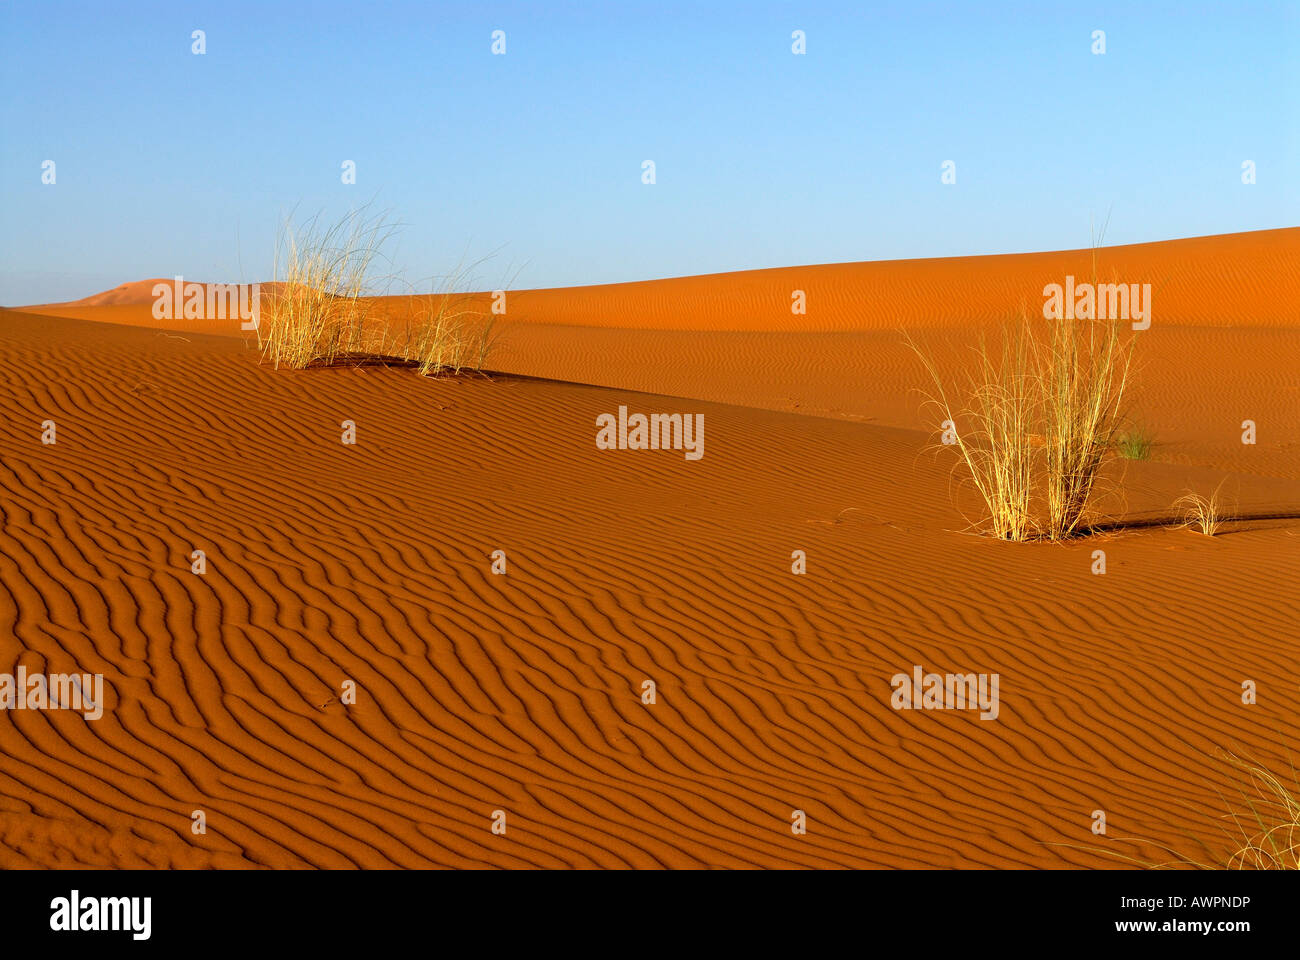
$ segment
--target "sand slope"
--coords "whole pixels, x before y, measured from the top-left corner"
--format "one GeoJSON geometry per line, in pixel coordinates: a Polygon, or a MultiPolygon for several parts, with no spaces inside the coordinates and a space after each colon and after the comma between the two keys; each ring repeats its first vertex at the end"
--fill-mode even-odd
{"type": "MultiPolygon", "coordinates": [[[[1300,739],[1294,603],[1300,529],[1295,481],[1263,470],[1234,473],[1240,509],[1262,517],[1215,541],[1160,527],[1069,546],[1001,545],[963,534],[946,463],[923,453],[924,433],[878,423],[634,392],[682,376],[668,357],[622,389],[524,379],[437,381],[385,369],[270,371],[240,340],[0,310],[0,510],[0,670],[102,671],[108,687],[105,717],[92,723],[68,712],[0,712],[0,866],[1110,866],[1099,846],[1158,860],[1161,850],[1092,836],[1091,811],[1105,809],[1112,837],[1142,837],[1195,857],[1226,850],[1219,820],[1236,789],[1212,751],[1232,747],[1280,768],[1300,739]],[[597,451],[594,419],[623,403],[643,412],[704,412],[707,454],[696,463],[673,451],[597,451]],[[891,710],[889,677],[912,668],[1001,674],[1001,716],[891,710]],[[1259,705],[1241,705],[1240,682],[1259,682],[1259,705]],[[357,446],[340,444],[341,420],[357,422],[357,446]],[[356,705],[336,702],[344,679],[358,684],[356,705]],[[40,444],[42,420],[58,422],[58,444],[40,444]],[[208,574],[190,573],[192,549],[207,551],[208,574]],[[808,835],[791,835],[793,809],[808,813],[808,835]],[[1106,576],[1089,573],[1098,546],[1110,557],[1106,576]],[[789,572],[794,549],[808,552],[808,574],[789,572]],[[492,575],[490,553],[506,550],[508,574],[492,575]],[[207,812],[207,835],[189,832],[194,809],[207,812]],[[490,832],[492,811],[507,811],[507,835],[490,832]],[[655,706],[639,700],[645,678],[659,684],[655,706]]],[[[1174,460],[1130,466],[1128,515],[1157,519],[1184,485],[1217,483],[1227,466],[1174,460]]],[[[510,364],[534,375],[595,368],[619,343],[594,336],[586,351],[565,331],[570,354],[532,355],[521,338],[510,364]]],[[[1224,341],[1222,351],[1257,352],[1260,405],[1283,382],[1292,334],[1279,341],[1224,341]]],[[[622,315],[658,317],[667,344],[672,305],[622,315]]],[[[1293,392],[1259,415],[1267,421],[1293,409],[1293,392]]],[[[1177,407],[1181,383],[1150,387],[1177,407]]],[[[882,398],[867,380],[834,388],[882,398]]],[[[739,385],[746,361],[738,360],[720,380],[739,385]]]]}
{"type": "MultiPolygon", "coordinates": [[[[511,322],[623,329],[742,331],[872,331],[954,326],[998,320],[1023,303],[1035,311],[1042,308],[1044,284],[1063,283],[1067,273],[1082,281],[1092,277],[1093,252],[1088,249],[1041,253],[829,264],[747,271],[637,282],[508,292],[508,312],[511,322]],[[806,312],[792,313],[792,292],[806,293],[806,312]]],[[[1153,324],[1162,325],[1293,327],[1297,322],[1296,304],[1300,302],[1300,227],[1100,248],[1095,256],[1098,282],[1152,284],[1153,324]]],[[[91,307],[143,305],[152,302],[151,288],[169,278],[133,282],[76,302],[24,308],[31,312],[78,316],[91,307]]],[[[237,324],[178,320],[172,329],[238,335],[237,324]]],[[[143,311],[133,312],[138,321],[152,326],[157,323],[143,311]]],[[[131,312],[119,311],[113,322],[124,322],[131,312]]]]}
{"type": "MultiPolygon", "coordinates": [[[[505,372],[914,429],[934,427],[921,409],[926,375],[902,336],[905,330],[936,358],[950,380],[979,333],[1022,303],[1041,310],[1043,284],[1091,274],[1090,250],[1054,253],[823,265],[610,285],[510,292],[492,367],[505,372]],[[790,313],[792,288],[808,293],[807,315],[790,313]]],[[[1133,406],[1157,440],[1157,460],[1300,480],[1300,443],[1290,425],[1300,422],[1300,385],[1291,372],[1300,360],[1300,227],[1105,248],[1098,252],[1099,276],[1153,284],[1153,324],[1142,336],[1133,406]],[[1243,419],[1256,420],[1259,442],[1248,449],[1239,442],[1243,419]]],[[[256,342],[235,320],[193,319],[155,320],[151,308],[154,280],[145,280],[73,303],[24,308],[30,312],[190,332],[218,333],[256,342]]],[[[412,307],[411,298],[394,297],[380,305],[397,317],[412,307]]]]}

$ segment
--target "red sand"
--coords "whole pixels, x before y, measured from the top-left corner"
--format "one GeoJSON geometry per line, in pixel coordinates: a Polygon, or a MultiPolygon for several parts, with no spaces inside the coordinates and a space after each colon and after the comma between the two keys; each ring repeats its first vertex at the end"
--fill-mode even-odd
{"type": "Polygon", "coordinates": [[[436,380],[375,368],[275,372],[232,330],[150,329],[149,281],[74,304],[0,311],[4,448],[0,670],[103,672],[108,701],[98,722],[67,711],[0,712],[0,866],[527,866],[1116,866],[1107,849],[1153,861],[1224,854],[1222,819],[1238,782],[1214,752],[1232,748],[1282,771],[1300,739],[1295,619],[1300,503],[1297,229],[1104,249],[1100,273],[1159,284],[1135,403],[1158,439],[1152,462],[1130,463],[1108,511],[1132,520],[1162,520],[1185,487],[1207,492],[1222,479],[1244,521],[1214,540],[1162,525],[1061,546],[1000,544],[964,533],[946,458],[927,453],[916,391],[927,384],[896,330],[955,345],[1068,270],[1086,276],[1086,253],[837,265],[511,294],[498,370],[548,379],[436,380]],[[596,450],[594,418],[623,404],[645,411],[705,414],[706,456],[596,450]],[[892,710],[889,678],[918,664],[927,670],[1000,673],[1001,715],[892,710]],[[1145,845],[1092,836],[1093,810],[1106,810],[1110,837],[1144,837],[1145,845]],[[794,286],[809,292],[808,317],[788,313],[794,286]],[[1260,425],[1257,446],[1238,442],[1243,418],[1260,425]],[[340,420],[357,422],[357,446],[339,443],[340,420]],[[1242,680],[1259,683],[1259,704],[1241,705],[1242,680]],[[345,678],[359,686],[355,706],[336,701],[345,678]],[[807,811],[807,836],[790,833],[791,810],[807,811]],[[192,549],[207,551],[208,574],[190,573],[192,549]],[[58,422],[58,444],[40,444],[43,420],[58,422]],[[808,552],[807,575],[789,572],[794,549],[808,552]],[[508,574],[489,572],[495,549],[507,551],[508,574]],[[190,833],[192,810],[207,812],[207,834],[190,833]],[[507,836],[490,832],[496,809],[508,811],[507,836]],[[1089,572],[1097,548],[1109,556],[1106,576],[1089,572]],[[657,681],[658,703],[640,701],[644,679],[657,681]]]}

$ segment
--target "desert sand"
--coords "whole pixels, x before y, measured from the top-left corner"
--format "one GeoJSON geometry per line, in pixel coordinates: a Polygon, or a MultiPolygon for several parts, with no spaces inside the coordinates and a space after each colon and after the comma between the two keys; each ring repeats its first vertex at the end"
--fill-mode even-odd
{"type": "Polygon", "coordinates": [[[1229,749],[1284,772],[1300,743],[1300,660],[1295,622],[1300,553],[1300,228],[1103,248],[1098,273],[1150,281],[1157,290],[1132,406],[1157,440],[1151,460],[1121,464],[1101,505],[1116,528],[1066,545],[994,543],[969,531],[951,459],[935,449],[919,391],[929,384],[900,331],[907,329],[954,370],[979,332],[1065,274],[1087,275],[1089,251],[811,266],[590,287],[512,292],[490,377],[430,378],[381,367],[272,370],[233,321],[155,321],[148,279],[79,302],[0,310],[4,525],[0,538],[0,670],[103,673],[104,716],[92,722],[71,711],[0,711],[0,866],[249,867],[1120,867],[1112,852],[1150,862],[1223,857],[1241,779],[1215,754],[1229,749]],[[894,710],[889,678],[912,669],[999,674],[1001,713],[894,710]],[[704,414],[706,452],[597,450],[595,418],[619,409],[704,414]],[[1188,488],[1207,493],[1221,482],[1237,520],[1212,539],[1175,526],[1169,504],[1188,488]],[[1258,443],[1241,444],[1242,420],[1258,423],[1258,443]],[[340,421],[356,422],[357,444],[340,443],[340,421]],[[793,289],[807,292],[807,314],[790,313],[793,289]],[[1242,704],[1242,681],[1258,683],[1258,703],[1242,704]],[[1106,811],[1108,835],[1092,834],[1094,810],[1106,811]],[[41,444],[43,421],[57,422],[57,443],[41,444]],[[338,702],[343,681],[356,682],[356,703],[338,702]],[[807,834],[791,833],[792,811],[805,811],[807,834]],[[806,552],[807,573],[791,573],[792,551],[806,552]],[[206,552],[207,573],[191,573],[193,550],[206,552]],[[1106,575],[1091,573],[1096,549],[1107,553],[1106,575]],[[493,811],[506,812],[506,834],[492,833],[493,811]],[[206,834],[191,832],[193,811],[205,812],[206,834]],[[644,680],[656,682],[657,702],[642,703],[644,680]]]}

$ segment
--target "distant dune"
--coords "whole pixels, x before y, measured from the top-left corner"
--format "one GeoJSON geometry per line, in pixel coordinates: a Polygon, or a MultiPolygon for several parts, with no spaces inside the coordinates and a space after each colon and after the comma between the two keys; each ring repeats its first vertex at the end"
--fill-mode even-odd
{"type": "Polygon", "coordinates": [[[173,278],[154,278],[121,284],[113,289],[80,299],[59,304],[51,304],[46,306],[91,307],[146,304],[153,302],[154,296],[152,292],[157,284],[173,284],[173,278]]]}
{"type": "Polygon", "coordinates": [[[0,711],[0,866],[1109,867],[1106,849],[1152,861],[1224,851],[1224,802],[1236,789],[1214,751],[1227,747],[1282,771],[1300,739],[1294,600],[1300,565],[1300,407],[1296,229],[1105,249],[1101,263],[1127,281],[1159,283],[1134,406],[1156,433],[1154,457],[1108,474],[1104,510],[1129,528],[1069,545],[999,544],[965,532],[962,495],[919,410],[924,378],[897,333],[908,326],[955,364],[982,328],[1068,269],[1082,275],[1087,252],[813,267],[510,294],[505,339],[491,378],[436,379],[375,367],[274,371],[236,330],[152,319],[149,280],[74,303],[0,311],[0,670],[92,671],[105,675],[104,717],[93,722],[67,711],[0,711]],[[1000,674],[1000,716],[892,709],[890,678],[914,669],[1000,674]],[[704,415],[705,455],[596,449],[596,416],[629,409],[704,415]],[[1171,526],[1170,503],[1187,488],[1207,492],[1221,482],[1240,521],[1214,540],[1171,526]],[[808,292],[808,316],[790,314],[790,289],[808,292]],[[1261,683],[1258,705],[1241,705],[1242,680],[1261,683]],[[1107,811],[1110,838],[1090,833],[1095,809],[1107,811]],[[1240,444],[1244,418],[1258,421],[1259,444],[1240,444]],[[357,424],[356,446],[339,442],[343,419],[357,424]],[[792,811],[807,814],[807,835],[791,834],[792,811]],[[206,811],[207,834],[190,832],[193,810],[206,811]],[[357,683],[356,704],[338,702],[345,680],[357,683]],[[57,444],[41,444],[44,421],[57,422],[57,444]],[[207,573],[190,572],[193,550],[206,552],[207,573]],[[507,835],[492,834],[494,810],[508,815],[507,835]],[[791,573],[794,550],[806,552],[807,573],[791,573]],[[1095,549],[1108,555],[1106,575],[1093,575],[1095,549]],[[641,702],[644,680],[655,680],[657,703],[641,702]],[[495,550],[506,552],[507,573],[492,574],[495,550]]]}
{"type": "MultiPolygon", "coordinates": [[[[615,284],[515,291],[509,294],[512,321],[625,329],[787,332],[849,332],[959,325],[996,319],[1023,303],[1041,309],[1043,285],[1062,282],[1067,273],[1082,279],[1092,275],[1091,249],[1043,253],[867,262],[791,267],[615,284]],[[806,314],[792,314],[792,292],[806,293],[806,314]]],[[[1208,326],[1291,326],[1297,324],[1300,294],[1300,227],[1101,248],[1096,254],[1100,282],[1152,283],[1160,323],[1208,326]]],[[[27,312],[94,318],[84,308],[150,305],[154,283],[171,283],[171,277],[132,282],[75,302],[24,307],[27,312]]],[[[177,321],[175,329],[235,335],[232,328],[205,321],[177,321]]],[[[111,314],[112,322],[156,323],[146,311],[122,311],[111,314]]]]}

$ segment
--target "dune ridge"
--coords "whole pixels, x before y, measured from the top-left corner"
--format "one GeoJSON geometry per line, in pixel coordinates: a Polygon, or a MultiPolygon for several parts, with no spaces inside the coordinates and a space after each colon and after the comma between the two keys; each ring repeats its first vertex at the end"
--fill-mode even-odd
{"type": "MultiPolygon", "coordinates": [[[[1062,283],[1068,273],[1080,279],[1090,276],[1093,250],[1078,249],[1053,252],[809,265],[599,285],[508,291],[508,318],[515,323],[639,330],[681,330],[731,332],[858,332],[981,324],[1000,319],[1023,303],[1033,310],[1041,309],[1045,283],[1062,283]],[[792,313],[792,293],[800,289],[806,294],[806,313],[792,313]]],[[[1151,283],[1157,320],[1162,325],[1292,327],[1300,320],[1293,306],[1300,300],[1300,227],[1105,247],[1098,249],[1099,282],[1151,283]]],[[[77,301],[22,307],[23,311],[154,326],[160,324],[142,307],[151,303],[154,283],[171,284],[171,277],[132,282],[77,301]]],[[[170,329],[240,336],[237,323],[176,318],[170,329]]],[[[395,312],[411,297],[382,297],[395,312]]],[[[490,307],[490,294],[480,294],[479,307],[490,307]]]]}
{"type": "MultiPolygon", "coordinates": [[[[929,381],[903,336],[905,328],[928,351],[934,351],[946,376],[955,374],[981,330],[1011,312],[1025,297],[1040,306],[1042,285],[1062,280],[1066,272],[1088,276],[1090,250],[1053,253],[822,265],[599,286],[509,292],[490,368],[503,372],[912,429],[931,429],[919,390],[929,381]],[[807,316],[790,314],[790,289],[809,293],[807,316]]],[[[1105,248],[1099,252],[1102,280],[1114,269],[1125,280],[1153,280],[1154,318],[1142,337],[1132,407],[1155,437],[1158,460],[1198,467],[1212,466],[1265,476],[1300,480],[1300,446],[1287,425],[1300,421],[1300,393],[1288,371],[1300,358],[1295,304],[1300,302],[1300,227],[1105,248]],[[1242,447],[1240,424],[1249,418],[1261,424],[1257,445],[1242,447]]],[[[155,320],[150,308],[150,279],[69,304],[28,308],[28,312],[171,330],[183,335],[202,331],[256,341],[233,320],[155,320]]],[[[378,306],[396,317],[412,306],[410,297],[382,298],[378,306]]],[[[487,295],[479,295],[476,309],[489,310],[487,295]]]]}

